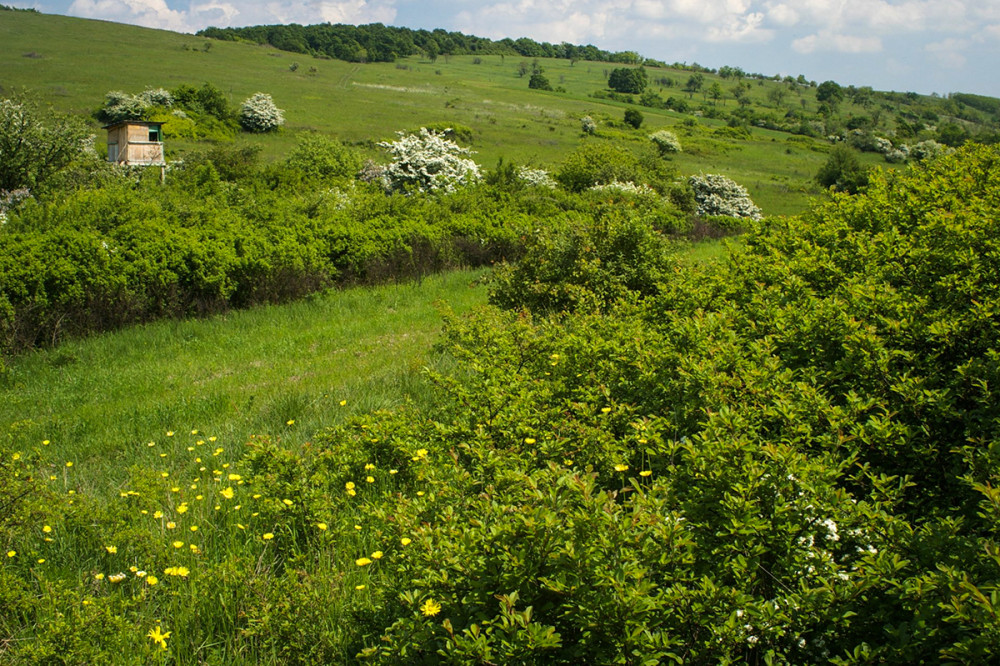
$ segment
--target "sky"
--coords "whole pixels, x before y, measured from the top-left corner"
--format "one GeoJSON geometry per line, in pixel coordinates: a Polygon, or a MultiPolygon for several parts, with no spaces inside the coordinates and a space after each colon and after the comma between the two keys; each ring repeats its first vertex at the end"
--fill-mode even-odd
{"type": "Polygon", "coordinates": [[[2,0],[6,4],[56,14],[98,19],[191,33],[203,28],[284,23],[380,23],[419,29],[440,28],[493,39],[525,37],[555,43],[591,44],[609,51],[629,50],[665,62],[696,62],[712,68],[728,65],[769,75],[803,75],[810,80],[926,94],[964,92],[1000,97],[1000,0],[298,0],[2,0]]]}

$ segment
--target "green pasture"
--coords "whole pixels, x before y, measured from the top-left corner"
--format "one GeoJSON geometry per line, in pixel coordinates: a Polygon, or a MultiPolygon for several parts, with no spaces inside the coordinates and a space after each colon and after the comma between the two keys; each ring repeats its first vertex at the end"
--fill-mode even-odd
{"type": "Polygon", "coordinates": [[[269,435],[296,446],[350,414],[391,408],[409,400],[423,399],[422,369],[436,362],[430,350],[442,323],[439,304],[459,313],[485,301],[485,291],[477,282],[481,272],[461,271],[436,275],[421,282],[327,292],[289,305],[252,308],[206,319],[163,321],[60,345],[55,349],[30,353],[12,360],[0,387],[0,427],[13,450],[40,450],[46,465],[59,475],[70,473],[76,488],[106,493],[123,480],[130,465],[156,465],[160,455],[189,444],[192,429],[217,439],[218,445],[239,449],[253,435],[269,435]]]}

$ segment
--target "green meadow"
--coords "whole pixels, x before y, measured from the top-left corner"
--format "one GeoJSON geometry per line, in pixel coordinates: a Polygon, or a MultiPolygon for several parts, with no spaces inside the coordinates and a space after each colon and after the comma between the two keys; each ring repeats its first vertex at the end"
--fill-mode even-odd
{"type": "MultiPolygon", "coordinates": [[[[271,47],[214,40],[164,31],[59,16],[47,16],[23,12],[0,12],[0,85],[4,90],[30,88],[59,110],[89,116],[103,101],[105,93],[116,89],[134,93],[149,87],[173,88],[183,83],[200,86],[204,81],[221,88],[235,105],[258,90],[270,93],[288,120],[282,133],[249,139],[262,146],[266,159],[282,159],[295,144],[299,133],[317,131],[357,145],[372,157],[383,159],[374,142],[395,138],[395,131],[412,131],[430,123],[467,125],[472,131],[476,160],[489,169],[500,159],[553,169],[583,141],[579,118],[589,114],[603,125],[599,135],[609,142],[645,143],[647,134],[661,128],[679,128],[683,120],[693,116],[666,110],[641,107],[646,120],[638,132],[621,124],[624,110],[634,105],[590,97],[605,86],[606,73],[616,65],[598,62],[541,59],[540,63],[553,86],[561,86],[566,92],[528,90],[528,77],[518,77],[518,65],[527,60],[516,56],[442,56],[433,61],[410,56],[395,63],[352,63],[280,51],[271,47]]],[[[748,139],[719,136],[713,132],[726,124],[721,120],[703,119],[693,128],[682,128],[688,149],[675,160],[682,174],[722,172],[742,183],[767,214],[795,214],[822,192],[811,180],[826,158],[827,145],[808,139],[789,142],[790,134],[752,128],[748,139]]],[[[672,69],[648,69],[654,86],[664,98],[670,95],[687,100],[694,106],[711,101],[705,93],[689,94],[680,89],[690,72],[672,69]],[[655,86],[655,78],[668,77],[675,83],[671,89],[655,86]]],[[[808,87],[791,94],[787,104],[814,113],[818,104],[808,87]]],[[[766,91],[783,83],[753,82],[749,96],[757,109],[767,109],[766,91]]],[[[180,139],[172,142],[167,128],[167,159],[178,159],[199,145],[180,139]]],[[[705,75],[705,90],[714,82],[733,84],[709,73],[705,75]]],[[[732,99],[715,101],[720,109],[733,109],[737,103],[732,99]]],[[[864,110],[846,102],[844,115],[864,110]]],[[[99,145],[105,139],[93,120],[99,145]]]]}

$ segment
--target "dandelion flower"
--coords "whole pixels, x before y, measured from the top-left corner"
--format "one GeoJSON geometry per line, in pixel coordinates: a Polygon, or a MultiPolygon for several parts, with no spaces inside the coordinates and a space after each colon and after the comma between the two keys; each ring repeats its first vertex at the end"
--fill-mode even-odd
{"type": "Polygon", "coordinates": [[[607,413],[611,412],[611,408],[609,407],[605,407],[601,409],[601,412],[606,414],[607,413]]]}
{"type": "Polygon", "coordinates": [[[108,576],[109,582],[116,584],[124,580],[127,576],[123,573],[119,573],[108,576]]]}
{"type": "Polygon", "coordinates": [[[263,535],[263,539],[266,540],[271,540],[274,538],[274,534],[269,532],[263,535]]]}
{"type": "Polygon", "coordinates": [[[189,528],[191,532],[195,532],[199,529],[197,525],[193,525],[189,528]]]}
{"type": "Polygon", "coordinates": [[[138,570],[134,572],[136,577],[138,578],[142,578],[146,577],[147,573],[143,570],[138,570]]]}
{"type": "Polygon", "coordinates": [[[640,472],[640,476],[644,477],[648,477],[652,475],[652,471],[648,470],[644,470],[640,472]]]}
{"type": "Polygon", "coordinates": [[[160,649],[165,650],[166,648],[166,640],[171,635],[171,631],[162,632],[161,626],[158,625],[155,629],[149,631],[147,635],[155,644],[159,645],[160,649]]]}
{"type": "Polygon", "coordinates": [[[371,463],[367,463],[363,468],[367,471],[373,470],[375,469],[375,465],[371,463]]]}
{"type": "Polygon", "coordinates": [[[66,461],[66,467],[71,467],[73,466],[73,462],[72,461],[68,461],[67,463],[66,461]]]}
{"type": "Polygon", "coordinates": [[[345,483],[345,487],[347,490],[351,490],[355,488],[355,484],[353,482],[349,481],[345,483]]]}
{"type": "Polygon", "coordinates": [[[328,527],[326,523],[320,522],[321,523],[317,523],[317,528],[323,531],[327,530],[328,527]]]}
{"type": "Polygon", "coordinates": [[[345,400],[341,400],[339,404],[341,405],[339,406],[345,406],[347,401],[345,400]]]}
{"type": "Polygon", "coordinates": [[[286,425],[289,426],[295,425],[293,424],[295,423],[294,419],[289,419],[291,420],[286,421],[286,425]]]}
{"type": "Polygon", "coordinates": [[[528,437],[524,439],[524,443],[530,445],[535,444],[536,442],[535,438],[528,437]]]}
{"type": "Polygon", "coordinates": [[[433,599],[428,599],[420,606],[420,610],[423,615],[427,617],[431,617],[437,615],[441,610],[441,605],[433,599]]]}
{"type": "Polygon", "coordinates": [[[175,434],[174,433],[173,431],[167,431],[166,434],[166,436],[171,437],[175,434]]]}
{"type": "Polygon", "coordinates": [[[376,560],[380,560],[383,556],[383,552],[381,551],[376,551],[371,554],[371,559],[376,560]]]}
{"type": "Polygon", "coordinates": [[[111,554],[116,554],[117,552],[117,547],[112,545],[113,546],[105,546],[106,551],[111,554]]]}
{"type": "Polygon", "coordinates": [[[226,488],[219,492],[224,498],[228,499],[232,499],[234,496],[234,490],[230,487],[226,488]]]}
{"type": "Polygon", "coordinates": [[[12,558],[16,556],[17,555],[17,551],[13,550],[9,550],[6,555],[10,558],[12,558]]]}
{"type": "Polygon", "coordinates": [[[371,476],[367,476],[366,478],[366,482],[369,483],[374,483],[374,478],[371,476]]]}
{"type": "Polygon", "coordinates": [[[94,575],[95,580],[100,581],[104,579],[106,574],[102,573],[98,573],[94,575]]]}
{"type": "Polygon", "coordinates": [[[38,565],[39,564],[43,564],[45,561],[44,557],[37,560],[38,565]]]}
{"type": "Polygon", "coordinates": [[[363,567],[371,564],[373,561],[366,557],[363,557],[356,560],[356,566],[363,567]]]}
{"type": "Polygon", "coordinates": [[[154,519],[159,519],[163,517],[163,512],[159,510],[156,510],[153,515],[154,519]]]}
{"type": "Polygon", "coordinates": [[[392,475],[398,474],[398,470],[396,469],[390,469],[389,474],[392,475]]]}
{"type": "Polygon", "coordinates": [[[293,501],[289,499],[282,499],[283,503],[288,506],[292,506],[293,505],[293,501]]]}
{"type": "Polygon", "coordinates": [[[227,476],[230,481],[237,481],[241,480],[241,476],[239,474],[231,473],[227,476]]]}
{"type": "Polygon", "coordinates": [[[176,523],[172,521],[168,521],[166,525],[167,529],[173,529],[176,527],[176,523]]]}
{"type": "Polygon", "coordinates": [[[151,575],[146,577],[146,581],[148,585],[153,586],[155,585],[159,582],[157,577],[153,575],[151,575]]]}
{"type": "Polygon", "coordinates": [[[176,566],[172,567],[169,567],[164,570],[164,574],[172,576],[181,577],[187,577],[190,573],[188,568],[183,566],[176,566]]]}
{"type": "Polygon", "coordinates": [[[43,532],[46,533],[51,533],[52,529],[49,525],[44,525],[42,529],[43,532]]]}
{"type": "Polygon", "coordinates": [[[364,584],[360,584],[355,586],[355,590],[361,590],[365,589],[366,586],[364,584]]]}
{"type": "Polygon", "coordinates": [[[186,503],[182,503],[182,504],[178,506],[176,510],[178,514],[183,514],[187,512],[188,510],[188,506],[186,503]]]}
{"type": "Polygon", "coordinates": [[[198,430],[197,429],[193,429],[191,432],[191,435],[196,435],[198,434],[198,430]]]}
{"type": "Polygon", "coordinates": [[[412,541],[411,539],[407,537],[403,537],[400,541],[401,545],[405,546],[409,545],[412,541]]]}
{"type": "Polygon", "coordinates": [[[616,464],[614,467],[615,471],[620,472],[624,472],[628,470],[629,466],[625,464],[616,464]]]}
{"type": "Polygon", "coordinates": [[[161,477],[164,478],[168,478],[170,473],[165,471],[161,473],[161,477]]]}
{"type": "Polygon", "coordinates": [[[48,445],[50,444],[50,440],[44,440],[43,439],[42,444],[47,446],[48,445]]]}
{"type": "Polygon", "coordinates": [[[184,546],[184,542],[179,540],[175,540],[172,544],[174,548],[179,549],[183,547],[184,546]]]}
{"type": "Polygon", "coordinates": [[[211,436],[207,439],[211,442],[215,442],[217,439],[217,437],[215,436],[211,436]]]}

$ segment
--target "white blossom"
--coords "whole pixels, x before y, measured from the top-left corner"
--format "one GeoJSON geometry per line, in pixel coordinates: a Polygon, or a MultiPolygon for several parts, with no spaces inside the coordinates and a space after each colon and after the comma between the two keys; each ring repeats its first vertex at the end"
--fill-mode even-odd
{"type": "Polygon", "coordinates": [[[757,220],[761,219],[761,212],[751,199],[746,189],[726,176],[715,174],[689,177],[689,183],[692,188],[697,205],[696,214],[706,216],[725,216],[757,220]]]}
{"type": "Polygon", "coordinates": [[[284,118],[282,110],[277,107],[270,96],[266,93],[258,92],[245,100],[241,106],[240,115],[240,124],[246,131],[260,133],[274,131],[284,124],[284,118]]]}
{"type": "Polygon", "coordinates": [[[536,169],[525,166],[522,166],[517,169],[517,175],[519,179],[531,186],[542,187],[550,189],[555,189],[556,183],[545,169],[536,169]]]}
{"type": "Polygon", "coordinates": [[[480,178],[479,167],[475,161],[466,157],[474,152],[426,128],[420,128],[419,134],[396,133],[399,137],[396,141],[378,143],[392,155],[393,160],[384,170],[383,179],[387,189],[391,191],[404,191],[412,189],[422,192],[438,191],[453,192],[456,188],[476,182],[480,178]]]}
{"type": "Polygon", "coordinates": [[[674,133],[667,130],[660,130],[649,135],[649,139],[654,143],[661,155],[664,155],[681,152],[682,150],[680,142],[674,133]]]}

